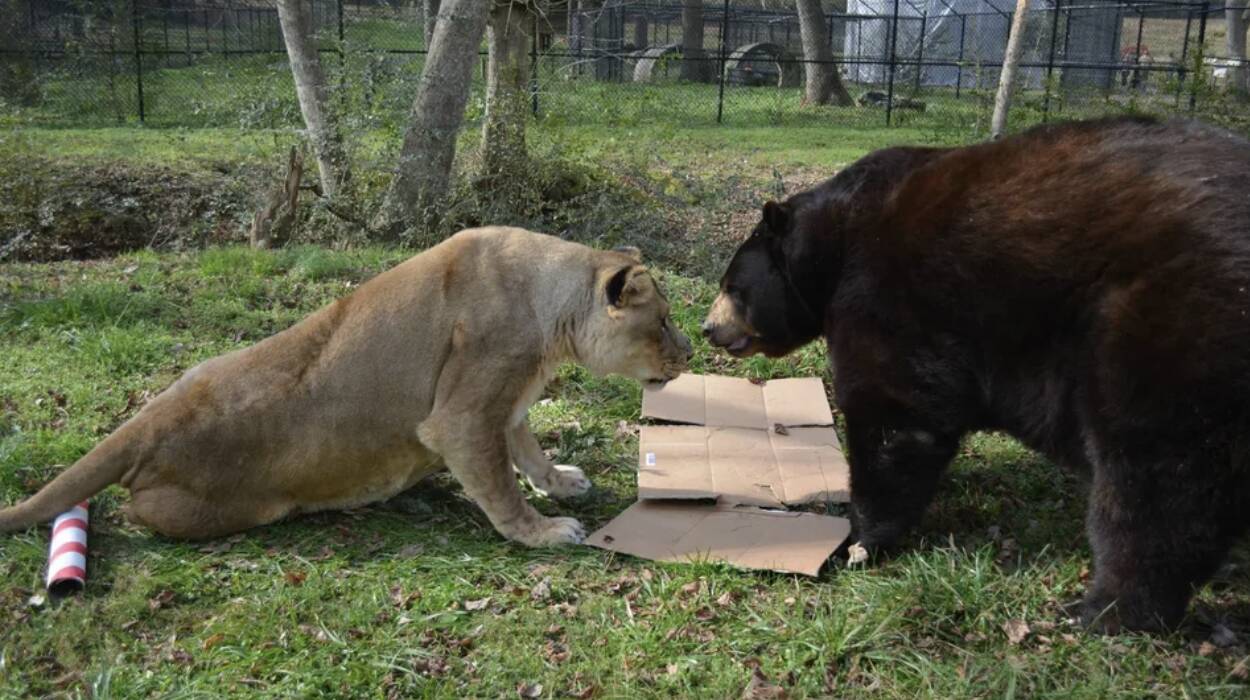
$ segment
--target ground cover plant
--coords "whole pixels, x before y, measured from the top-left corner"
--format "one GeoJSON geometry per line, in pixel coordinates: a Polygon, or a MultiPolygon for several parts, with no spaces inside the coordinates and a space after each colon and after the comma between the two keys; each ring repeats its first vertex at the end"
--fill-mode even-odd
{"type": "MultiPolygon", "coordinates": [[[[1245,697],[1250,669],[1250,555],[1241,547],[1215,582],[1199,594],[1184,628],[1169,636],[1092,637],[1072,625],[1063,606],[1079,598],[1088,576],[1081,481],[999,434],[968,438],[923,526],[900,556],[849,570],[835,562],[818,578],[745,572],[710,564],[656,564],[585,548],[531,550],[503,541],[451,480],[441,476],[375,508],[301,518],[212,543],[171,542],[123,523],[124,492],[114,487],[93,500],[89,586],[83,595],[57,603],[41,596],[48,533],[40,530],[0,537],[0,696],[10,697],[681,697],[1214,697],[1245,697]]],[[[377,247],[327,239],[265,252],[229,244],[249,208],[249,172],[266,167],[294,138],[286,132],[108,130],[71,132],[38,129],[0,138],[0,161],[38,171],[29,196],[42,203],[70,165],[206,179],[222,203],[185,216],[223,237],[75,260],[0,263],[0,498],[9,503],[32,492],[196,362],[264,338],[414,252],[413,247],[377,247]]],[[[866,151],[893,142],[944,142],[930,130],[683,129],[630,125],[608,132],[581,126],[535,132],[534,147],[582,170],[594,185],[551,212],[532,215],[563,235],[601,246],[633,241],[654,264],[674,306],[676,321],[697,345],[692,370],[762,378],[816,374],[831,383],[821,345],[784,360],[737,360],[712,352],[697,333],[726,255],[754,221],[760,200],[811,184],[866,151]]],[[[531,415],[537,437],[561,462],[583,466],[597,485],[587,496],[558,504],[533,496],[540,510],[576,516],[594,528],[634,502],[639,387],[566,367],[531,415]]],[[[8,199],[0,215],[25,216],[29,211],[8,199]]]]}

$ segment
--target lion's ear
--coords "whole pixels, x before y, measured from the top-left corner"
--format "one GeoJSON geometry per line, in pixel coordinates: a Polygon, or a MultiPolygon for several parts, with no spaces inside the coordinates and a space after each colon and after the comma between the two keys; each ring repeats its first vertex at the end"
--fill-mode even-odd
{"type": "Polygon", "coordinates": [[[637,263],[642,263],[642,253],[637,247],[629,246],[619,246],[613,249],[616,252],[624,254],[630,257],[637,263]]]}
{"type": "Polygon", "coordinates": [[[640,275],[646,272],[646,268],[638,265],[632,265],[623,267],[614,272],[608,280],[605,286],[606,299],[611,306],[619,309],[628,306],[641,290],[637,280],[640,275]]]}

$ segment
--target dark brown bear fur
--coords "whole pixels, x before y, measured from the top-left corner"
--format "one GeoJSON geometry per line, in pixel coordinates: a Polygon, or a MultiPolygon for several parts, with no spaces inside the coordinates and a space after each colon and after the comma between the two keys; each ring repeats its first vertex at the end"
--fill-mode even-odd
{"type": "Polygon", "coordinates": [[[761,222],[731,260],[704,334],[735,354],[784,354],[823,334],[835,369],[836,403],[846,416],[855,532],[867,548],[887,547],[919,521],[963,435],[973,430],[1002,429],[1057,462],[1092,474],[1086,525],[1096,572],[1082,614],[1105,630],[1171,628],[1181,619],[1194,586],[1208,579],[1250,522],[1250,142],[1198,123],[1115,119],[1041,127],[1006,140],[953,149],[891,148],[871,154],[814,189],[765,206],[761,222]]]}

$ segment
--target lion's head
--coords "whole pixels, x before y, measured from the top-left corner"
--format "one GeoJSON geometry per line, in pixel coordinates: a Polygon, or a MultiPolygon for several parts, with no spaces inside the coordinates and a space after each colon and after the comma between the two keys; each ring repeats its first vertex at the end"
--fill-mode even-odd
{"type": "Polygon", "coordinates": [[[693,352],[691,342],[671,321],[669,304],[647,268],[640,264],[641,257],[637,249],[620,249],[607,258],[607,263],[597,273],[594,307],[582,331],[578,349],[581,363],[597,374],[616,374],[633,378],[648,384],[662,384],[676,377],[685,370],[693,352]]]}

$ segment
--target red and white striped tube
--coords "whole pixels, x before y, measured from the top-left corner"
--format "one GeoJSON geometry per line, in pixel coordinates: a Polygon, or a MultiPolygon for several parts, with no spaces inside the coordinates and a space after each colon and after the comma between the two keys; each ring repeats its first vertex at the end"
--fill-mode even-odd
{"type": "Polygon", "coordinates": [[[57,517],[53,522],[46,587],[49,593],[56,595],[64,595],[79,591],[84,587],[86,576],[87,533],[88,523],[88,502],[84,501],[73,508],[57,517]]]}

